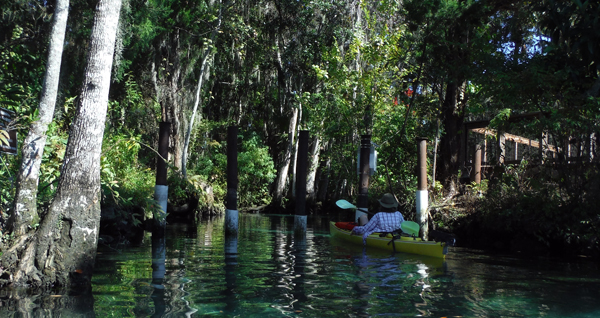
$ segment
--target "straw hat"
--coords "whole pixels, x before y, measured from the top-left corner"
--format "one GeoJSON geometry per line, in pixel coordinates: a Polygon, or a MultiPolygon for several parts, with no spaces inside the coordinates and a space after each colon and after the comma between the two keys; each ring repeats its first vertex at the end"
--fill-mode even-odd
{"type": "Polygon", "coordinates": [[[386,208],[396,208],[398,207],[398,203],[392,194],[388,193],[385,193],[379,201],[380,205],[386,208]]]}

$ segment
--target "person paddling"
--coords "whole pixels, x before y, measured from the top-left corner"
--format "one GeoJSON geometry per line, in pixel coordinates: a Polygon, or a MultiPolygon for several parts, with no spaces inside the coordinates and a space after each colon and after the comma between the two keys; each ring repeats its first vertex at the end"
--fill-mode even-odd
{"type": "Polygon", "coordinates": [[[403,215],[397,210],[398,203],[392,194],[386,192],[379,201],[381,208],[380,207],[381,212],[376,213],[372,218],[373,219],[367,221],[367,215],[360,216],[359,223],[362,226],[357,226],[353,228],[351,235],[363,235],[363,244],[366,244],[366,238],[371,234],[375,232],[392,232],[397,229],[399,229],[404,221],[403,215]]]}

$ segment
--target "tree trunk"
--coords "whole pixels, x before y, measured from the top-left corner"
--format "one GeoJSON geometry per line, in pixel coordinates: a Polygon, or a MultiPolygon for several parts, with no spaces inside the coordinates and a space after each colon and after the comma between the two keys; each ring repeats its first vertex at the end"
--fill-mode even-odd
{"type": "Polygon", "coordinates": [[[458,83],[454,82],[447,85],[444,102],[442,108],[444,132],[440,142],[440,159],[441,159],[439,180],[445,184],[443,185],[449,186],[449,190],[453,192],[454,179],[457,175],[460,166],[459,155],[461,150],[460,135],[464,119],[464,115],[462,111],[459,107],[458,95],[459,87],[458,83]]]}
{"type": "Polygon", "coordinates": [[[320,168],[320,173],[322,177],[319,178],[319,184],[318,191],[317,200],[321,202],[326,202],[328,195],[328,189],[331,171],[331,164],[330,145],[334,144],[336,139],[332,139],[328,142],[324,142],[324,152],[326,159],[322,164],[320,168]]]}
{"type": "Polygon", "coordinates": [[[194,105],[185,137],[182,153],[181,171],[185,178],[187,175],[187,160],[188,156],[187,153],[192,132],[197,109],[201,99],[201,94],[204,76],[207,71],[210,75],[210,67],[206,62],[214,55],[212,49],[214,45],[216,36],[220,29],[222,18],[221,2],[219,2],[219,15],[216,27],[215,27],[211,33],[210,41],[205,49],[201,63],[201,68],[196,92],[194,105]]]}
{"type": "MultiPolygon", "coordinates": [[[[286,149],[279,166],[273,197],[273,204],[280,206],[285,192],[288,179],[288,173],[292,158],[294,147],[294,141],[296,130],[296,126],[299,115],[299,109],[296,107],[290,107],[291,116],[289,116],[288,135],[286,149]]],[[[282,60],[280,46],[285,47],[285,43],[280,44],[279,35],[275,35],[276,57],[275,63],[277,69],[278,89],[280,112],[283,116],[288,110],[288,99],[291,89],[291,76],[289,75],[285,65],[282,60]]]]}
{"type": "Polygon", "coordinates": [[[318,169],[320,150],[320,139],[318,136],[314,136],[313,142],[313,146],[311,150],[311,162],[309,166],[309,170],[307,178],[307,202],[313,205],[316,200],[317,187],[316,184],[317,167],[318,169]]]}
{"type": "Polygon", "coordinates": [[[102,141],[105,123],[116,34],[121,6],[121,0],[100,0],[96,8],[82,90],[79,97],[79,103],[71,128],[56,196],[53,201],[39,228],[33,236],[17,242],[3,257],[3,265],[12,273],[11,281],[14,285],[51,286],[90,286],[96,251],[100,217],[100,160],[102,141]]]}
{"type": "Polygon", "coordinates": [[[296,128],[296,124],[298,117],[299,112],[298,108],[293,108],[289,123],[287,147],[282,159],[282,162],[278,171],[275,192],[273,198],[274,204],[280,205],[284,194],[288,176],[289,167],[291,162],[291,158],[294,145],[294,140],[296,128]]]}
{"type": "MultiPolygon", "coordinates": [[[[295,200],[296,198],[296,188],[297,170],[298,148],[299,145],[298,142],[295,142],[294,147],[294,153],[292,157],[293,164],[291,165],[293,166],[292,173],[293,178],[292,179],[292,199],[295,200]]],[[[298,121],[296,125],[296,131],[294,134],[299,136],[300,132],[300,122],[302,118],[302,105],[303,104],[299,103],[298,120],[298,121]]]]}
{"type": "Polygon", "coordinates": [[[8,222],[8,228],[17,237],[25,234],[40,221],[36,207],[40,167],[46,140],[46,133],[53,117],[58,89],[66,26],[68,16],[69,0],[57,0],[54,14],[49,46],[47,66],[38,109],[40,119],[33,122],[26,138],[23,143],[21,168],[17,177],[17,186],[13,211],[8,222]]]}
{"type": "Polygon", "coordinates": [[[151,77],[154,85],[157,101],[161,105],[162,121],[171,123],[169,159],[173,159],[173,163],[178,169],[182,168],[183,147],[184,143],[182,137],[185,125],[185,119],[181,105],[181,97],[183,89],[180,86],[182,67],[180,57],[180,30],[177,29],[158,40],[154,48],[155,53],[154,60],[152,67],[153,72],[151,77]]]}
{"type": "Polygon", "coordinates": [[[210,52],[210,47],[205,52],[202,61],[201,69],[196,92],[196,96],[195,101],[187,131],[185,136],[181,160],[181,170],[184,177],[187,177],[187,160],[188,156],[187,154],[194,123],[197,110],[201,97],[202,86],[205,73],[210,67],[206,65],[209,58],[210,52]]]}

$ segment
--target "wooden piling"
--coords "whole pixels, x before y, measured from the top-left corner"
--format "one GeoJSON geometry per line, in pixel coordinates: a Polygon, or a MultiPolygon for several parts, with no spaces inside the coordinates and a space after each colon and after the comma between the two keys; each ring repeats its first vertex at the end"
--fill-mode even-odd
{"type": "Polygon", "coordinates": [[[506,158],[506,137],[504,133],[498,132],[498,142],[497,146],[498,162],[499,165],[504,165],[506,158]]]}
{"type": "Polygon", "coordinates": [[[237,155],[238,155],[237,144],[238,126],[228,126],[227,143],[227,185],[226,204],[225,227],[226,235],[232,235],[237,236],[238,230],[238,225],[239,213],[237,209],[238,170],[238,166],[237,155]]]}
{"type": "Polygon", "coordinates": [[[160,122],[159,127],[159,136],[158,151],[156,171],[156,181],[154,197],[161,209],[160,215],[155,215],[153,232],[158,233],[164,233],[164,228],[166,224],[165,220],[167,211],[168,192],[167,175],[167,165],[169,146],[169,142],[171,126],[171,122],[160,122]]]}
{"type": "Polygon", "coordinates": [[[306,204],[306,186],[307,178],[308,156],[308,149],[309,131],[305,130],[301,130],[299,135],[298,144],[298,150],[296,170],[296,194],[295,217],[294,229],[295,233],[303,236],[306,232],[307,223],[306,204]]]}
{"type": "Polygon", "coordinates": [[[359,188],[357,202],[357,206],[358,208],[355,213],[355,222],[358,222],[359,218],[363,215],[367,215],[368,211],[368,190],[370,170],[370,161],[371,139],[371,135],[361,135],[360,157],[360,163],[359,188]]]}
{"type": "Polygon", "coordinates": [[[416,195],[416,207],[417,221],[420,226],[421,239],[427,240],[428,234],[428,201],[427,178],[427,138],[418,137],[417,139],[418,153],[418,187],[416,195]]]}
{"type": "Polygon", "coordinates": [[[476,145],[473,160],[473,167],[471,175],[471,181],[477,183],[475,184],[480,184],[481,182],[481,177],[482,155],[482,149],[481,145],[476,145]]]}

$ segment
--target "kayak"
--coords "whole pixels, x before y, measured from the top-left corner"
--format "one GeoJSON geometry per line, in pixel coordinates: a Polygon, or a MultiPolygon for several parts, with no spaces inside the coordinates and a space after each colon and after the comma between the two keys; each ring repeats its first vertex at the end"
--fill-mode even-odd
{"type": "MultiPolygon", "coordinates": [[[[403,236],[397,236],[393,240],[391,233],[381,238],[379,233],[374,233],[367,237],[366,242],[367,247],[370,247],[392,251],[416,254],[440,258],[444,258],[448,251],[447,244],[444,242],[424,241],[419,238],[403,236]]],[[[363,241],[362,236],[350,235],[351,230],[336,226],[336,222],[330,222],[330,232],[332,236],[354,244],[362,245],[363,241]]]]}

